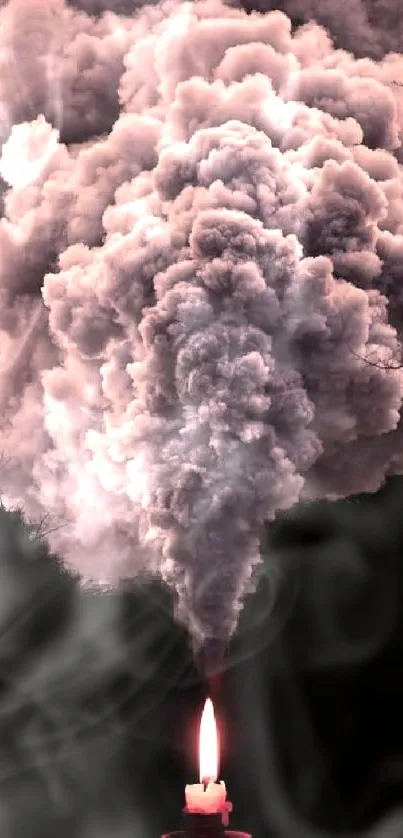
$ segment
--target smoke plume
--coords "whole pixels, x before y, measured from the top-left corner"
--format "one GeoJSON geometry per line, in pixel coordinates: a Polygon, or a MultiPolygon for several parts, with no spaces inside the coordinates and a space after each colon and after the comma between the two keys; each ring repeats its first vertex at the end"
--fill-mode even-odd
{"type": "Polygon", "coordinates": [[[333,44],[329,32],[314,21],[298,29],[282,11],[250,14],[217,0],[159,3],[136,8],[129,2],[116,3],[114,13],[95,1],[68,6],[62,0],[11,0],[0,9],[1,174],[4,212],[0,225],[0,375],[2,487],[6,497],[23,505],[29,516],[50,513],[65,524],[53,533],[52,545],[84,579],[115,585],[121,577],[160,576],[177,594],[177,616],[187,624],[196,647],[207,641],[226,641],[234,632],[244,597],[256,585],[262,524],[303,498],[338,497],[379,488],[387,475],[403,472],[401,337],[401,284],[403,257],[402,92],[396,83],[403,68],[401,55],[374,50],[363,60],[333,44]]]}

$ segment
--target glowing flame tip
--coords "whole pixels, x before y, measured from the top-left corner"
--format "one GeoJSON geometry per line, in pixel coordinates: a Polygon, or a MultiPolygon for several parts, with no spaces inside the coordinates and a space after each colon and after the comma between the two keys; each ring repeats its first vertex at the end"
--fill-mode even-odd
{"type": "Polygon", "coordinates": [[[218,774],[218,741],[216,724],[213,703],[209,697],[205,703],[201,719],[200,728],[199,753],[200,782],[216,782],[218,774]]]}

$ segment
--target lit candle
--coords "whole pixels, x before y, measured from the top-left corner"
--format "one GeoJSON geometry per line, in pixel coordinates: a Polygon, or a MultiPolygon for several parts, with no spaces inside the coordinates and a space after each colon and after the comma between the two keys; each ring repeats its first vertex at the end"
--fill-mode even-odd
{"type": "Polygon", "coordinates": [[[200,784],[186,785],[185,791],[186,805],[186,811],[190,813],[207,814],[215,814],[220,813],[223,825],[227,827],[229,820],[228,814],[232,811],[232,804],[226,800],[226,787],[223,781],[217,783],[218,767],[218,738],[213,705],[211,699],[207,699],[203,710],[200,727],[199,752],[200,784]]]}

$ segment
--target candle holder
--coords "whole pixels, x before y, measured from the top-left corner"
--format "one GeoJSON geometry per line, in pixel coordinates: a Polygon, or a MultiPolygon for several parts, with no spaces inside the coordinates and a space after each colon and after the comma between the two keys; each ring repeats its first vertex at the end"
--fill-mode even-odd
{"type": "MultiPolygon", "coordinates": [[[[250,834],[242,832],[230,830],[226,830],[222,833],[225,838],[253,838],[250,834]]],[[[188,834],[184,831],[179,830],[168,833],[163,834],[160,838],[188,838],[188,834]]]]}
{"type": "Polygon", "coordinates": [[[207,814],[192,813],[184,809],[183,812],[184,826],[184,830],[175,831],[162,835],[161,838],[251,838],[251,835],[239,831],[227,830],[223,826],[221,813],[207,814]]]}

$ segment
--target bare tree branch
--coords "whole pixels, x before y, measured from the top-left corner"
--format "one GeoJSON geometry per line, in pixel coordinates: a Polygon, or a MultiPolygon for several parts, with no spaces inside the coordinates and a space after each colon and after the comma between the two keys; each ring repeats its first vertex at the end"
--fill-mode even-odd
{"type": "MultiPolygon", "coordinates": [[[[358,353],[350,346],[349,348],[351,353],[358,359],[370,366],[377,368],[381,370],[388,371],[403,369],[403,362],[396,360],[392,360],[389,362],[381,363],[383,362],[375,361],[371,360],[369,356],[365,357],[358,353]]],[[[399,349],[401,353],[401,348],[399,345],[399,349]]]]}

